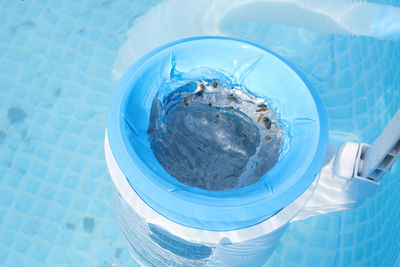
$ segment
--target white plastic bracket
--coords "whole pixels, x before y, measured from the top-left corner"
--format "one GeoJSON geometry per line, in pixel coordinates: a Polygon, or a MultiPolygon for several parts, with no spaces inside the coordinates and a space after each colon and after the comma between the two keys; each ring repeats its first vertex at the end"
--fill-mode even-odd
{"type": "Polygon", "coordinates": [[[378,138],[370,145],[364,143],[348,142],[341,145],[336,154],[333,166],[333,172],[336,182],[343,182],[352,178],[361,179],[366,179],[378,183],[382,175],[389,170],[400,155],[400,109],[392,119],[378,138]]]}
{"type": "Polygon", "coordinates": [[[333,167],[333,179],[338,183],[342,185],[346,184],[350,180],[354,177],[355,167],[357,165],[359,157],[360,144],[355,142],[348,141],[341,145],[337,151],[334,159],[332,169],[333,167]]]}
{"type": "Polygon", "coordinates": [[[370,145],[364,143],[346,142],[339,148],[335,157],[333,165],[333,178],[337,183],[342,184],[345,192],[359,202],[369,196],[380,183],[382,175],[389,170],[400,155],[400,109],[392,119],[378,138],[370,145]]]}
{"type": "Polygon", "coordinates": [[[335,182],[341,184],[345,193],[358,202],[360,202],[369,196],[380,183],[382,175],[389,170],[400,155],[400,110],[397,112],[378,138],[370,145],[363,143],[347,142],[340,146],[336,154],[333,164],[333,168],[332,177],[335,182]]]}
{"type": "Polygon", "coordinates": [[[394,163],[400,156],[400,109],[397,112],[379,137],[375,140],[371,146],[365,144],[361,151],[359,162],[357,169],[356,176],[360,176],[365,177],[372,180],[380,181],[382,175],[390,169],[394,163]]]}
{"type": "Polygon", "coordinates": [[[296,217],[292,221],[300,220],[317,215],[354,208],[364,201],[380,184],[380,179],[383,174],[390,169],[393,164],[400,156],[400,111],[398,111],[379,137],[370,145],[364,143],[350,142],[346,142],[339,147],[339,149],[328,152],[327,160],[318,177],[318,183],[310,199],[296,217]]]}
{"type": "Polygon", "coordinates": [[[365,199],[373,192],[380,183],[379,181],[361,176],[358,171],[363,162],[363,157],[370,146],[364,143],[346,142],[340,146],[336,154],[333,164],[332,178],[336,183],[340,184],[342,188],[341,192],[357,203],[361,203],[365,199]]]}

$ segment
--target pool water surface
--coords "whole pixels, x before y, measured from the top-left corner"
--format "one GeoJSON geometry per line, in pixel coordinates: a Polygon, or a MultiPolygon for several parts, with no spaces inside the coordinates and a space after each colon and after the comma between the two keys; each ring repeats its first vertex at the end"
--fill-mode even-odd
{"type": "MultiPolygon", "coordinates": [[[[108,105],[116,83],[111,74],[117,51],[124,41],[128,30],[141,16],[159,1],[153,0],[54,1],[38,0],[0,0],[0,266],[140,266],[130,257],[127,246],[114,222],[112,203],[112,183],[105,164],[103,143],[108,105]]],[[[400,42],[361,37],[325,34],[281,24],[242,23],[228,27],[232,34],[263,45],[288,59],[302,70],[320,94],[328,114],[331,141],[335,146],[346,140],[373,142],[400,106],[400,42]]],[[[323,215],[290,224],[280,243],[265,266],[393,266],[400,263],[400,166],[398,162],[383,178],[381,187],[357,209],[323,215]]]]}

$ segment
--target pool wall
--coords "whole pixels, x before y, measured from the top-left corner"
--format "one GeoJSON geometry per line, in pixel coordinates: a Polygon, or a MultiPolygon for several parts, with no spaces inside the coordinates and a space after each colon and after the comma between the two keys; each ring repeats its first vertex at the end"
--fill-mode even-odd
{"type": "MultiPolygon", "coordinates": [[[[108,103],[116,83],[111,74],[117,51],[126,39],[126,33],[157,1],[88,1],[16,1],[0,0],[0,266],[110,266],[139,266],[128,254],[127,246],[115,225],[111,203],[112,195],[112,184],[106,168],[103,150],[104,133],[108,103]]],[[[398,43],[363,37],[322,34],[280,25],[259,25],[249,23],[235,26],[231,30],[237,36],[254,41],[275,51],[301,67],[318,90],[328,112],[332,143],[337,144],[349,139],[370,142],[377,136],[400,105],[399,65],[400,53],[398,43]]],[[[400,222],[400,168],[397,162],[391,172],[384,176],[382,184],[375,193],[356,209],[319,216],[291,224],[265,266],[393,266],[399,260],[400,222]]],[[[399,6],[398,1],[376,1],[399,6]]]]}
{"type": "MultiPolygon", "coordinates": [[[[284,25],[260,25],[248,23],[240,26],[236,25],[234,33],[240,36],[246,36],[251,40],[260,43],[284,56],[301,68],[319,92],[328,114],[330,134],[330,142],[336,146],[347,140],[359,141],[372,143],[400,107],[400,68],[397,63],[400,57],[400,46],[397,42],[361,37],[323,34],[284,25]]],[[[331,266],[393,266],[400,251],[400,226],[398,222],[400,209],[398,186],[399,186],[399,163],[396,163],[391,172],[384,176],[380,188],[357,209],[319,216],[291,224],[288,231],[283,237],[280,244],[265,266],[312,266],[320,264],[331,266]],[[294,247],[304,245],[302,249],[294,247]],[[314,234],[306,234],[313,230],[314,234]]]]}

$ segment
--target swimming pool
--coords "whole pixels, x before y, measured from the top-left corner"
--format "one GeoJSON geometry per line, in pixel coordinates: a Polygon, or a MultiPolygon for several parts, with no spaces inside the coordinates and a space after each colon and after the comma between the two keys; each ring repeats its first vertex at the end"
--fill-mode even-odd
{"type": "MultiPolygon", "coordinates": [[[[71,266],[138,266],[128,253],[125,243],[115,225],[111,203],[111,184],[104,160],[103,143],[108,103],[116,83],[112,78],[111,72],[118,49],[125,40],[125,34],[138,18],[159,1],[36,1],[0,1],[0,249],[0,266],[51,266],[57,264],[71,266]]],[[[282,55],[304,71],[319,93],[328,112],[331,137],[335,145],[350,139],[369,143],[377,136],[400,106],[400,68],[396,64],[400,58],[399,42],[363,37],[325,34],[275,23],[263,24],[243,23],[229,28],[232,33],[260,44],[282,55]]],[[[392,266],[399,260],[400,240],[399,163],[385,176],[379,189],[357,209],[315,217],[291,224],[266,266],[392,266]]]]}

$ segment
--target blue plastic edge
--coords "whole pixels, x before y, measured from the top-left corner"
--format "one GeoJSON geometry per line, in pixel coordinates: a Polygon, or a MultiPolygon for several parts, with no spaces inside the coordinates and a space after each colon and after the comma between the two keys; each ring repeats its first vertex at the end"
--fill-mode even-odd
{"type": "MultiPolygon", "coordinates": [[[[321,100],[312,85],[296,67],[285,59],[274,52],[254,43],[235,38],[214,36],[199,36],[178,40],[162,46],[150,52],[141,58],[129,68],[117,85],[110,104],[107,121],[107,131],[111,150],[116,161],[133,189],[143,201],[161,215],[179,224],[194,228],[215,231],[224,231],[240,229],[257,224],[271,217],[297,198],[312,184],[324,161],[328,145],[328,126],[326,113],[321,100]],[[186,200],[179,201],[175,195],[174,199],[175,207],[165,207],[161,204],[171,193],[166,189],[164,195],[155,194],[151,191],[155,184],[148,181],[140,171],[138,167],[132,164],[132,159],[141,160],[137,155],[130,155],[125,146],[126,141],[121,133],[123,129],[120,114],[122,99],[131,88],[128,88],[131,78],[147,60],[160,51],[177,44],[202,39],[218,39],[229,40],[246,44],[259,48],[276,57],[291,68],[301,79],[308,88],[316,104],[319,116],[320,126],[320,139],[312,162],[299,181],[284,194],[268,200],[254,199],[255,204],[251,206],[245,206],[246,211],[242,214],[241,219],[228,222],[224,219],[220,221],[218,216],[208,217],[207,207],[218,208],[220,213],[227,217],[225,205],[229,204],[223,198],[228,195],[230,200],[235,196],[243,200],[245,196],[251,199],[251,195],[244,196],[246,188],[220,192],[212,192],[212,196],[222,196],[220,197],[207,198],[201,199],[198,194],[193,200],[198,202],[196,214],[204,213],[204,218],[210,218],[210,220],[204,221],[197,220],[190,217],[193,212],[186,202],[191,193],[186,191],[181,192],[186,200]],[[136,183],[137,179],[141,179],[139,189],[136,183]],[[134,178],[128,176],[132,174],[136,174],[134,178]],[[221,205],[216,204],[219,200],[221,205]]],[[[232,218],[237,218],[239,210],[234,214],[232,214],[232,218]]],[[[240,205],[234,208],[240,209],[240,205]]]]}

